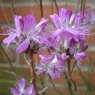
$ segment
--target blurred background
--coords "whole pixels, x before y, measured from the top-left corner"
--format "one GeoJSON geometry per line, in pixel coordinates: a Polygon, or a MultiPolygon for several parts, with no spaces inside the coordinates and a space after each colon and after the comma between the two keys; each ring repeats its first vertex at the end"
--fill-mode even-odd
{"type": "MultiPolygon", "coordinates": [[[[83,1],[81,0],[0,0],[0,33],[2,33],[2,26],[14,26],[14,22],[13,18],[14,14],[24,16],[28,14],[33,14],[38,22],[39,22],[41,17],[49,18],[49,14],[50,15],[54,13],[57,13],[59,9],[63,7],[72,10],[74,10],[81,7],[79,6],[81,5],[79,1],[83,1]]],[[[15,84],[17,75],[26,78],[28,81],[30,77],[30,75],[29,70],[27,64],[26,66],[24,58],[23,54],[17,55],[15,52],[15,44],[11,44],[8,49],[6,46],[2,44],[2,40],[6,37],[0,35],[0,95],[10,95],[10,88],[12,88],[15,84]]],[[[87,37],[87,43],[88,43],[90,47],[88,49],[87,54],[87,58],[81,63],[82,65],[81,76],[79,72],[75,71],[72,75],[73,79],[76,83],[78,86],[79,95],[95,95],[94,91],[95,89],[95,35],[91,35],[93,36],[87,37]]],[[[61,94],[58,92],[62,92],[63,94],[61,95],[67,95],[68,90],[65,86],[65,84],[64,79],[57,79],[53,81],[55,83],[56,89],[54,87],[50,82],[44,81],[45,79],[48,80],[46,77],[42,76],[44,82],[46,86],[49,86],[49,88],[46,92],[47,95],[57,95],[61,94]]],[[[85,0],[85,9],[90,8],[94,8],[94,4],[95,2],[90,2],[95,0],[85,0]]],[[[39,62],[39,60],[38,55],[35,55],[35,62],[39,62]]],[[[39,77],[38,76],[38,81],[41,81],[39,77]]],[[[39,88],[41,85],[41,83],[39,83],[39,88]]]]}

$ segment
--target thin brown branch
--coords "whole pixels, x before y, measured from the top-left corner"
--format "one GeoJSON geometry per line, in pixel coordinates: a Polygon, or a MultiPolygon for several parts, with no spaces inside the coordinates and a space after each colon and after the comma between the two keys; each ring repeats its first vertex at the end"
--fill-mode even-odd
{"type": "Polygon", "coordinates": [[[53,8],[53,0],[50,0],[51,4],[52,15],[54,13],[53,8]]]}
{"type": "Polygon", "coordinates": [[[4,5],[2,0],[1,0],[0,4],[1,3],[2,10],[7,23],[9,24],[9,22],[5,9],[4,5]]]}
{"type": "Polygon", "coordinates": [[[35,5],[36,3],[38,7],[39,6],[39,2],[36,1],[38,0],[31,0],[32,1],[34,1],[35,5]]]}
{"type": "Polygon", "coordinates": [[[54,2],[57,12],[59,11],[58,4],[57,6],[57,2],[58,1],[54,0],[54,2]]]}
{"type": "Polygon", "coordinates": [[[13,13],[15,16],[16,13],[14,5],[14,0],[12,0],[12,5],[13,13]]]}
{"type": "Polygon", "coordinates": [[[81,0],[80,11],[82,11],[83,0],[81,0]]]}
{"type": "Polygon", "coordinates": [[[41,15],[41,19],[43,16],[43,2],[44,1],[40,0],[40,7],[41,15]]]}
{"type": "Polygon", "coordinates": [[[73,72],[76,62],[75,61],[71,69],[70,74],[70,76],[73,72]]]}
{"type": "Polygon", "coordinates": [[[50,82],[54,88],[56,92],[60,95],[63,95],[63,93],[58,90],[57,89],[55,85],[50,76],[49,75],[50,82]]]}
{"type": "Polygon", "coordinates": [[[68,0],[65,0],[65,8],[67,9],[68,4],[68,0]]]}
{"type": "Polygon", "coordinates": [[[83,17],[84,15],[85,9],[86,1],[87,0],[81,0],[81,4],[80,11],[83,11],[83,17]]]}
{"type": "MultiPolygon", "coordinates": [[[[45,88],[44,82],[41,76],[40,77],[40,81],[43,89],[44,88],[45,88]]],[[[43,91],[43,95],[46,95],[45,91],[44,93],[43,91]]]]}
{"type": "Polygon", "coordinates": [[[77,65],[76,63],[76,65],[77,69],[80,76],[83,80],[87,86],[90,92],[91,91],[93,87],[94,89],[95,87],[94,85],[89,83],[89,82],[86,78],[82,73],[80,69],[77,65]]]}
{"type": "Polygon", "coordinates": [[[18,76],[15,69],[10,60],[10,59],[4,49],[0,43],[0,46],[5,56],[6,57],[9,64],[11,68],[14,73],[16,79],[18,79],[18,76]]]}
{"type": "MultiPolygon", "coordinates": [[[[71,60],[70,57],[67,61],[67,65],[68,75],[68,79],[67,83],[68,81],[69,93],[71,93],[71,95],[73,95],[72,87],[72,83],[73,84],[75,92],[76,90],[77,92],[77,89],[75,81],[74,82],[71,76],[72,70],[74,69],[71,69],[71,60]]],[[[70,55],[69,49],[67,49],[66,52],[67,55],[70,55]]],[[[75,63],[76,63],[76,62],[75,61],[75,63]]]]}
{"type": "Polygon", "coordinates": [[[31,69],[32,77],[32,81],[36,95],[39,95],[38,92],[36,84],[36,75],[35,71],[34,67],[35,69],[34,60],[34,54],[29,51],[29,55],[31,62],[31,69]]]}

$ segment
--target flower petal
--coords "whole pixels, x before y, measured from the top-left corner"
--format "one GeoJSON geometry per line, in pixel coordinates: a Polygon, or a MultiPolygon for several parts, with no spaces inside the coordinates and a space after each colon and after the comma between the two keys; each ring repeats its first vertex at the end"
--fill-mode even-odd
{"type": "Polygon", "coordinates": [[[50,68],[48,69],[48,73],[51,75],[49,76],[53,79],[62,77],[61,76],[60,71],[57,71],[59,70],[55,67],[54,68],[50,68]]]}
{"type": "Polygon", "coordinates": [[[61,27],[61,23],[59,18],[57,14],[53,14],[55,15],[50,15],[50,17],[54,24],[57,29],[59,29],[61,27]]]}
{"type": "Polygon", "coordinates": [[[19,88],[15,87],[17,88],[11,88],[11,94],[14,95],[21,95],[20,90],[19,92],[19,88]]]}
{"type": "Polygon", "coordinates": [[[24,32],[30,32],[33,28],[34,30],[34,28],[36,25],[36,21],[34,16],[32,15],[28,15],[24,17],[24,32]]]}
{"type": "Polygon", "coordinates": [[[19,53],[20,53],[26,50],[28,47],[30,43],[30,40],[28,39],[26,39],[17,47],[16,52],[19,53]]]}
{"type": "Polygon", "coordinates": [[[14,17],[16,29],[18,33],[21,33],[22,29],[21,28],[21,18],[23,17],[15,15],[14,17]]]}
{"type": "Polygon", "coordinates": [[[43,30],[47,24],[48,23],[48,19],[42,18],[40,22],[36,25],[36,31],[40,31],[39,32],[43,30]]]}
{"type": "Polygon", "coordinates": [[[67,24],[69,23],[72,13],[72,11],[71,10],[67,10],[63,8],[61,8],[61,10],[59,12],[60,19],[63,20],[61,21],[67,24]]]}
{"type": "Polygon", "coordinates": [[[63,18],[64,20],[65,16],[67,10],[63,8],[61,8],[59,12],[59,15],[62,20],[63,18]]]}
{"type": "Polygon", "coordinates": [[[26,90],[25,89],[24,95],[36,95],[34,89],[33,84],[29,84],[29,85],[26,90]]]}
{"type": "Polygon", "coordinates": [[[9,35],[7,38],[6,37],[3,41],[4,44],[8,44],[8,45],[15,40],[16,36],[15,34],[13,34],[9,35]]]}
{"type": "Polygon", "coordinates": [[[83,20],[83,13],[81,12],[77,14],[75,18],[75,26],[76,28],[80,26],[83,20]]]}
{"type": "Polygon", "coordinates": [[[25,79],[23,78],[21,79],[19,79],[18,82],[18,86],[21,93],[25,92],[24,91],[25,85],[25,79]]]}
{"type": "Polygon", "coordinates": [[[79,53],[75,53],[74,56],[75,59],[80,61],[84,59],[86,56],[85,52],[81,52],[79,53]]]}

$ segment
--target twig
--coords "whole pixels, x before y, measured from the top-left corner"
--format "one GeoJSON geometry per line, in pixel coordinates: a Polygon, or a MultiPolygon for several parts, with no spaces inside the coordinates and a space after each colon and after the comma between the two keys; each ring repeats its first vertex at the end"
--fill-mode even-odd
{"type": "Polygon", "coordinates": [[[53,8],[53,0],[50,0],[51,4],[52,15],[54,13],[53,8]]]}
{"type": "Polygon", "coordinates": [[[74,69],[76,63],[75,61],[70,72],[70,76],[71,75],[74,69]]]}
{"type": "Polygon", "coordinates": [[[9,24],[9,21],[7,15],[5,11],[4,5],[2,0],[1,1],[1,5],[3,13],[7,23],[9,24]]]}
{"type": "Polygon", "coordinates": [[[57,11],[57,13],[59,9],[57,3],[57,2],[58,1],[54,0],[54,3],[57,11]]]}
{"type": "Polygon", "coordinates": [[[3,48],[1,44],[0,45],[0,46],[3,52],[6,57],[9,64],[14,73],[16,79],[18,79],[18,76],[15,69],[10,60],[10,59],[7,54],[3,48]]]}
{"type": "MultiPolygon", "coordinates": [[[[73,67],[71,70],[71,60],[70,57],[67,61],[67,65],[68,73],[68,80],[69,92],[71,95],[73,95],[72,86],[71,81],[73,84],[75,92],[76,90],[77,92],[76,84],[72,79],[71,74],[73,70],[73,67]]],[[[69,50],[68,48],[66,51],[67,56],[68,55],[70,55],[69,50]]],[[[75,63],[76,63],[76,62],[75,61],[75,63]]]]}
{"type": "Polygon", "coordinates": [[[40,0],[40,7],[41,15],[41,19],[43,16],[43,2],[44,1],[40,0]]]}
{"type": "Polygon", "coordinates": [[[71,87],[72,86],[71,83],[72,82],[74,86],[74,90],[77,91],[76,83],[72,80],[72,78],[67,76],[66,72],[63,72],[64,76],[65,76],[65,80],[66,80],[68,86],[69,92],[70,95],[74,95],[73,94],[71,87]]]}
{"type": "Polygon", "coordinates": [[[72,87],[71,80],[71,73],[70,66],[71,68],[70,61],[72,60],[68,59],[67,62],[68,74],[68,83],[69,91],[70,95],[73,95],[72,87]]]}
{"type": "Polygon", "coordinates": [[[45,87],[44,89],[39,92],[39,94],[41,94],[45,92],[48,88],[49,87],[45,87]]]}
{"type": "Polygon", "coordinates": [[[83,11],[83,18],[84,16],[85,8],[86,0],[81,0],[81,4],[80,11],[83,11]]]}
{"type": "Polygon", "coordinates": [[[80,7],[81,9],[80,4],[81,3],[80,0],[78,0],[77,3],[77,4],[76,8],[75,8],[77,12],[81,10],[80,7]]]}
{"type": "Polygon", "coordinates": [[[30,62],[29,58],[28,60],[25,54],[24,53],[24,58],[29,67],[31,75],[32,78],[32,70],[30,62]]]}
{"type": "Polygon", "coordinates": [[[91,86],[94,87],[93,85],[89,84],[89,83],[86,79],[82,74],[78,66],[77,67],[77,63],[76,65],[80,76],[82,78],[88,87],[88,88],[91,92],[91,86]]]}
{"type": "MultiPolygon", "coordinates": [[[[43,89],[44,88],[45,88],[43,80],[41,76],[40,77],[40,81],[43,89]]],[[[43,91],[43,95],[46,95],[45,91],[44,93],[43,91]]]]}
{"type": "Polygon", "coordinates": [[[68,5],[68,0],[65,0],[66,4],[65,5],[66,10],[68,5]]]}
{"type": "Polygon", "coordinates": [[[30,0],[33,1],[38,5],[36,6],[39,6],[39,2],[38,4],[37,0],[30,0]]]}
{"type": "Polygon", "coordinates": [[[34,67],[35,69],[34,60],[34,53],[31,53],[31,51],[28,52],[31,62],[31,69],[32,77],[32,81],[36,95],[39,95],[37,90],[36,81],[36,75],[35,71],[34,67]]]}
{"type": "Polygon", "coordinates": [[[81,0],[80,11],[82,11],[83,5],[82,7],[83,3],[83,0],[81,0]]]}
{"type": "Polygon", "coordinates": [[[84,18],[85,8],[86,0],[83,0],[83,10],[82,8],[83,12],[83,16],[84,18]]]}
{"type": "Polygon", "coordinates": [[[49,77],[50,81],[55,90],[58,94],[63,95],[63,93],[57,90],[57,89],[50,76],[49,77]]]}
{"type": "Polygon", "coordinates": [[[12,7],[14,15],[16,14],[16,12],[14,6],[14,0],[12,0],[12,7]]]}
{"type": "Polygon", "coordinates": [[[36,95],[39,95],[37,90],[36,83],[36,74],[34,69],[35,67],[33,61],[34,63],[33,56],[29,51],[29,56],[30,60],[27,59],[26,55],[24,55],[25,60],[29,67],[31,73],[32,81],[36,95]]]}

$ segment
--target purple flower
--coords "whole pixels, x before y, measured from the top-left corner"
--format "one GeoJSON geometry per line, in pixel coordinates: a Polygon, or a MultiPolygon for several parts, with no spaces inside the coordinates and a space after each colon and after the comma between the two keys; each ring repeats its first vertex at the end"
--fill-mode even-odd
{"type": "Polygon", "coordinates": [[[48,21],[48,20],[43,18],[40,22],[40,23],[36,25],[36,22],[34,16],[30,15],[29,15],[25,17],[24,17],[23,21],[23,25],[24,25],[22,34],[24,38],[23,42],[22,40],[21,42],[17,48],[16,51],[18,53],[20,53],[24,51],[28,48],[31,43],[32,45],[32,42],[41,43],[41,41],[39,40],[41,36],[40,36],[42,32],[48,21]]]}
{"type": "Polygon", "coordinates": [[[51,20],[52,20],[56,28],[56,31],[54,31],[53,35],[56,35],[56,38],[59,38],[58,42],[60,43],[60,40],[62,44],[63,43],[64,44],[64,48],[66,49],[70,47],[67,47],[70,45],[68,45],[70,41],[72,38],[76,40],[78,39],[78,37],[77,39],[78,35],[77,31],[73,30],[71,26],[70,25],[74,18],[73,14],[72,16],[72,11],[68,10],[62,8],[59,12],[59,15],[55,14],[50,16],[51,20]]]}
{"type": "Polygon", "coordinates": [[[61,76],[61,74],[64,70],[63,66],[65,63],[67,61],[65,60],[69,57],[65,55],[67,54],[63,54],[56,56],[58,55],[53,54],[50,56],[44,56],[40,55],[41,61],[41,65],[36,67],[37,71],[38,70],[37,74],[39,75],[40,74],[49,74],[51,78],[55,79],[56,78],[60,78],[61,76]]]}
{"type": "Polygon", "coordinates": [[[59,48],[61,44],[61,49],[64,48],[65,50],[69,49],[70,56],[71,55],[73,55],[78,52],[85,52],[86,48],[87,50],[87,45],[85,45],[86,39],[86,35],[89,35],[89,30],[90,32],[91,28],[89,24],[92,22],[87,19],[90,19],[90,17],[88,13],[86,11],[83,16],[83,12],[82,11],[77,13],[76,16],[74,12],[73,14],[72,11],[68,10],[62,8],[59,12],[59,14],[55,14],[50,16],[51,19],[54,24],[56,29],[55,30],[52,34],[57,36],[53,36],[56,37],[57,40],[58,38],[57,43],[59,43],[55,46],[57,46],[57,49],[56,50],[61,51],[63,51],[59,48]]]}
{"type": "MultiPolygon", "coordinates": [[[[59,43],[64,44],[63,42],[63,38],[62,40],[63,36],[61,35],[65,34],[64,29],[66,29],[69,25],[70,19],[72,15],[72,11],[71,10],[67,10],[63,8],[59,11],[59,15],[57,14],[50,15],[50,17],[55,26],[55,29],[52,34],[52,38],[51,39],[55,41],[53,42],[57,43],[53,45],[56,47],[58,47],[58,44],[61,44],[59,43]]],[[[67,35],[67,32],[66,33],[67,35]]],[[[52,45],[52,42],[51,43],[52,45]]]]}
{"type": "Polygon", "coordinates": [[[42,32],[48,21],[49,20],[42,18],[44,19],[41,19],[40,23],[36,24],[36,21],[34,17],[35,16],[29,15],[25,17],[24,16],[23,23],[23,30],[22,34],[24,38],[23,42],[22,40],[19,46],[17,47],[16,52],[19,53],[23,52],[24,51],[28,48],[31,43],[32,45],[32,42],[41,43],[41,41],[39,40],[41,36],[39,36],[43,33],[42,32]]]}
{"type": "Polygon", "coordinates": [[[31,82],[29,85],[25,90],[25,79],[23,78],[21,79],[19,79],[18,82],[18,86],[14,88],[11,88],[11,91],[12,95],[36,95],[34,89],[33,84],[31,82]]]}
{"type": "Polygon", "coordinates": [[[9,44],[15,40],[19,43],[19,45],[16,50],[17,53],[20,53],[26,50],[29,46],[31,44],[34,42],[37,43],[41,43],[40,39],[42,36],[40,35],[44,32],[42,32],[45,26],[47,25],[48,21],[47,19],[43,18],[41,19],[40,23],[37,24],[35,19],[33,15],[28,15],[23,18],[20,16],[15,15],[14,17],[15,21],[15,27],[16,27],[15,29],[11,28],[8,29],[10,30],[7,30],[8,37],[5,39],[4,39],[3,43],[8,44],[9,44]]]}
{"type": "Polygon", "coordinates": [[[78,52],[74,54],[74,58],[78,61],[79,61],[83,60],[86,56],[85,52],[79,52],[78,54],[78,52]]]}

